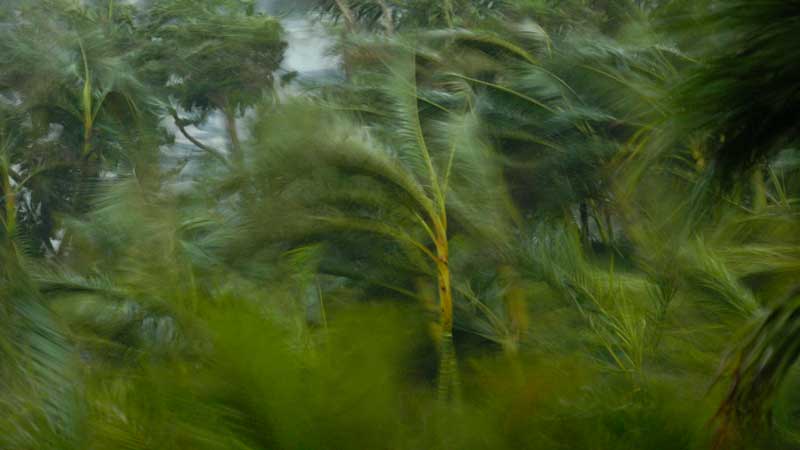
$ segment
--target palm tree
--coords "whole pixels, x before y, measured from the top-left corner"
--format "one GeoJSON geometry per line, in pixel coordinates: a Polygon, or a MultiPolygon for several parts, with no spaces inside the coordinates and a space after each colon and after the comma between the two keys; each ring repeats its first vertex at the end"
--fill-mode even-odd
{"type": "Polygon", "coordinates": [[[758,297],[776,300],[764,302],[770,306],[766,312],[751,298],[749,304],[751,327],[725,362],[723,374],[732,378],[718,413],[717,446],[722,449],[741,444],[736,438],[763,425],[768,416],[775,393],[798,356],[794,344],[796,281],[790,281],[795,270],[796,238],[783,232],[785,224],[796,223],[796,212],[791,200],[793,193],[782,180],[793,170],[779,176],[786,167],[783,151],[798,142],[797,80],[799,72],[795,30],[800,14],[798,2],[766,1],[756,5],[751,2],[731,0],[723,2],[699,2],[684,10],[680,20],[673,21],[679,32],[674,34],[698,63],[689,66],[676,88],[675,102],[667,105],[673,115],[650,146],[680,163],[672,165],[676,174],[694,184],[681,203],[682,215],[693,217],[679,232],[685,235],[703,225],[715,227],[708,244],[718,256],[731,258],[727,264],[709,266],[731,287],[724,289],[730,298],[743,297],[735,292],[757,297],[740,286],[745,277],[773,280],[759,285],[758,297]],[[720,201],[739,208],[733,213],[728,206],[710,206],[720,201]],[[770,254],[770,264],[760,259],[757,254],[770,254]]]}
{"type": "MultiPolygon", "coordinates": [[[[665,28],[680,44],[681,51],[659,43],[654,60],[645,67],[632,66],[635,86],[647,88],[641,105],[651,104],[650,113],[632,117],[632,131],[618,161],[624,161],[613,191],[624,219],[626,236],[636,245],[638,266],[661,284],[700,291],[721,302],[712,308],[730,332],[744,327],[724,362],[717,383],[730,380],[716,416],[716,448],[746,445],[752,433],[769,424],[775,399],[798,356],[794,345],[796,321],[796,236],[786,231],[797,224],[791,180],[795,171],[788,149],[798,141],[795,109],[790,105],[796,102],[796,59],[792,49],[785,48],[798,17],[797,4],[782,2],[753,3],[733,1],[663,4],[665,28]],[[653,78],[657,83],[643,83],[639,73],[653,78]]],[[[622,84],[629,80],[617,67],[602,67],[601,79],[612,76],[622,84]]]]}
{"type": "Polygon", "coordinates": [[[615,163],[625,155],[627,141],[645,127],[653,127],[665,119],[666,109],[662,104],[675,80],[678,67],[686,64],[686,56],[666,46],[646,17],[636,18],[631,27],[639,30],[635,36],[617,40],[601,30],[595,22],[566,25],[545,23],[548,28],[523,20],[502,23],[503,29],[488,22],[484,28],[450,33],[451,43],[434,43],[450,52],[456,51],[472,64],[455,65],[449,59],[438,62],[439,75],[474,96],[477,109],[504,158],[505,169],[515,200],[526,213],[540,217],[576,217],[585,245],[590,242],[589,221],[593,218],[600,236],[606,245],[613,241],[615,204],[613,192],[615,163]]]}
{"type": "Polygon", "coordinates": [[[69,2],[43,1],[10,8],[16,19],[3,28],[2,50],[7,57],[0,68],[0,85],[4,94],[16,99],[8,108],[17,116],[25,118],[18,127],[10,128],[8,136],[14,135],[13,145],[6,148],[16,192],[31,201],[18,202],[20,224],[37,240],[38,251],[54,250],[49,240],[56,231],[55,217],[61,213],[86,212],[93,185],[103,170],[139,166],[141,175],[156,155],[157,115],[132,65],[136,38],[129,26],[132,11],[128,8],[109,9],[91,6],[77,6],[69,2]]]}
{"type": "Polygon", "coordinates": [[[683,109],[680,116],[683,132],[696,132],[702,130],[707,133],[708,156],[720,176],[728,179],[751,168],[798,139],[798,112],[795,106],[798,97],[796,81],[800,72],[800,65],[795,57],[797,53],[794,31],[800,7],[797,2],[766,1],[757,5],[744,1],[730,0],[723,2],[699,2],[693,14],[679,24],[687,40],[692,39],[698,56],[704,62],[688,73],[677,100],[683,109]]]}
{"type": "MultiPolygon", "coordinates": [[[[258,154],[252,174],[259,202],[253,204],[246,223],[262,223],[265,218],[279,228],[282,239],[297,243],[320,240],[332,243],[353,234],[351,244],[366,249],[377,244],[376,249],[409,262],[413,271],[433,277],[437,284],[439,337],[441,348],[439,389],[443,397],[453,396],[456,385],[456,363],[453,345],[453,286],[451,240],[455,233],[476,236],[493,246],[503,242],[509,216],[500,178],[473,114],[439,113],[441,119],[423,124],[413,65],[392,65],[383,79],[383,104],[388,105],[385,129],[373,123],[367,129],[337,118],[330,112],[295,104],[266,115],[256,124],[258,154]],[[339,234],[328,235],[330,230],[342,230],[339,234]]],[[[256,241],[268,242],[276,236],[270,227],[256,232],[256,241]]],[[[399,286],[397,290],[409,292],[407,287],[399,286]]]]}

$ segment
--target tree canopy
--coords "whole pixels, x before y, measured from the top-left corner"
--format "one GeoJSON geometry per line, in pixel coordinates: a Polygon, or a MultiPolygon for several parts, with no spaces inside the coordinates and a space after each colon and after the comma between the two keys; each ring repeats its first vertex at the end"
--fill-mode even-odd
{"type": "Polygon", "coordinates": [[[0,449],[424,448],[429,449],[768,449],[797,447],[800,259],[798,109],[800,90],[800,5],[797,1],[685,0],[315,0],[264,4],[249,0],[6,0],[0,11],[0,449]],[[323,81],[291,73],[284,62],[303,38],[296,20],[325,32],[339,75],[323,81]]]}

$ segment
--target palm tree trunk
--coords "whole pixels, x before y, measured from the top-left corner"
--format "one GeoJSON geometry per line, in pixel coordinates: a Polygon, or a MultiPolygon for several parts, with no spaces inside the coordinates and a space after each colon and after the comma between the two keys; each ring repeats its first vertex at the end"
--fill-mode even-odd
{"type": "Polygon", "coordinates": [[[92,180],[97,178],[99,174],[99,169],[96,164],[93,164],[94,155],[92,146],[93,122],[90,120],[84,124],[83,142],[81,151],[80,170],[80,179],[77,184],[77,189],[73,204],[76,212],[81,213],[85,212],[87,206],[84,200],[87,196],[83,195],[90,190],[90,185],[92,180]]]}
{"type": "Polygon", "coordinates": [[[88,59],[81,41],[79,39],[79,43],[83,64],[84,74],[83,87],[80,107],[83,117],[83,140],[81,149],[80,176],[73,201],[73,207],[75,212],[82,213],[88,208],[85,199],[84,193],[88,191],[92,179],[96,178],[99,173],[97,165],[92,163],[92,158],[95,150],[92,146],[93,132],[96,111],[92,94],[91,72],[90,72],[88,59]]]}
{"type": "Polygon", "coordinates": [[[614,227],[612,217],[610,212],[609,207],[605,206],[603,209],[607,230],[607,234],[610,242],[613,247],[615,239],[614,231],[614,227]]]}
{"type": "Polygon", "coordinates": [[[457,361],[453,338],[453,303],[447,239],[445,239],[437,243],[437,274],[439,290],[440,310],[440,324],[441,332],[438,389],[439,398],[443,401],[458,398],[459,384],[457,361]]]}
{"type": "Polygon", "coordinates": [[[72,205],[75,213],[80,214],[87,212],[90,206],[90,195],[93,189],[93,183],[98,179],[100,174],[99,159],[90,152],[87,156],[83,157],[80,163],[80,179],[78,180],[72,205]]]}
{"type": "Polygon", "coordinates": [[[226,100],[226,105],[223,109],[223,113],[225,121],[225,127],[229,139],[231,154],[231,160],[235,163],[239,164],[242,162],[243,158],[240,140],[237,129],[236,114],[234,109],[226,100]]]}

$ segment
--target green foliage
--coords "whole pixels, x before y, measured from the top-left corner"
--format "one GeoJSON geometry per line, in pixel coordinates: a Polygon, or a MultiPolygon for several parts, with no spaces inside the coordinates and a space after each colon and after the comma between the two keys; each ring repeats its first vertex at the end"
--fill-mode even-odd
{"type": "Polygon", "coordinates": [[[166,90],[168,95],[176,100],[177,104],[187,111],[197,110],[204,115],[214,109],[230,109],[239,112],[257,103],[266,91],[271,89],[274,72],[280,67],[286,43],[282,41],[282,28],[277,20],[269,16],[255,13],[250,2],[237,0],[223,1],[216,0],[200,1],[171,0],[155,2],[144,11],[142,30],[149,42],[141,49],[144,53],[143,69],[152,82],[166,90]]]}
{"type": "Polygon", "coordinates": [[[579,0],[449,1],[305,1],[322,22],[345,25],[332,51],[340,53],[344,77],[321,87],[278,85],[287,44],[281,22],[248,0],[140,1],[9,0],[0,7],[0,386],[0,449],[261,449],[572,449],[796,448],[798,438],[798,203],[796,2],[579,0]],[[193,133],[212,118],[221,117],[228,148],[218,148],[193,133]],[[209,159],[174,145],[173,126],[209,159]]]}
{"type": "Polygon", "coordinates": [[[797,59],[797,35],[795,31],[800,4],[793,1],[768,1],[755,4],[745,1],[729,1],[717,6],[714,2],[701,2],[706,8],[693,22],[699,22],[712,32],[708,38],[699,41],[705,63],[687,75],[679,101],[689,112],[684,117],[690,130],[699,128],[708,133],[708,145],[721,175],[729,178],[744,168],[748,168],[797,141],[797,80],[800,75],[797,59]]]}
{"type": "Polygon", "coordinates": [[[500,15],[509,9],[511,2],[503,0],[376,0],[309,0],[322,15],[329,15],[344,22],[348,28],[353,28],[356,23],[361,24],[369,29],[381,26],[387,34],[391,34],[397,28],[401,30],[424,28],[435,28],[473,25],[478,22],[500,15]],[[347,23],[352,20],[352,24],[347,23]]]}

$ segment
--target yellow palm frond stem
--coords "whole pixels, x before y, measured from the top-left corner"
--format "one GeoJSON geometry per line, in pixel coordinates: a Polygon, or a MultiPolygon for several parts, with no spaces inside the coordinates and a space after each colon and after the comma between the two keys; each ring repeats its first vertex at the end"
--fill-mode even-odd
{"type": "Polygon", "coordinates": [[[12,238],[15,232],[16,224],[16,202],[15,193],[11,184],[8,160],[3,160],[1,170],[2,168],[2,192],[5,205],[5,214],[4,223],[6,231],[6,236],[10,239],[12,238]]]}

